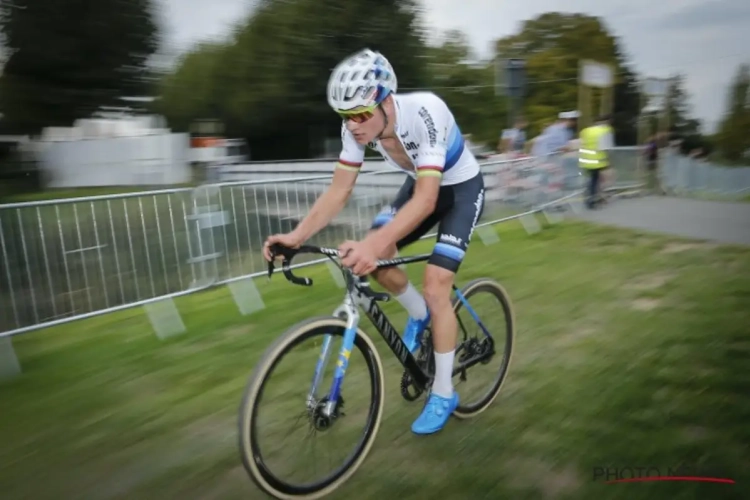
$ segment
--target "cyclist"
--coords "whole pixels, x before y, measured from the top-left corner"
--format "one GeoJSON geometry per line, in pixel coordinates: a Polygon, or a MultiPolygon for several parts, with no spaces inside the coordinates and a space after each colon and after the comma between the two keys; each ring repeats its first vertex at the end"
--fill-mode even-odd
{"type": "Polygon", "coordinates": [[[347,203],[363,161],[366,147],[379,151],[388,164],[405,172],[408,176],[390,206],[386,206],[375,218],[368,234],[361,242],[347,241],[339,246],[343,264],[360,276],[371,274],[406,310],[409,316],[402,339],[413,353],[417,350],[423,330],[432,320],[433,340],[436,371],[429,397],[421,414],[411,426],[415,434],[430,434],[441,430],[460,401],[453,388],[452,373],[458,329],[450,298],[454,278],[464,256],[475,226],[484,209],[484,183],[477,160],[464,144],[464,140],[451,112],[442,99],[430,92],[396,94],[397,80],[391,65],[382,54],[366,49],[344,59],[332,72],[327,89],[329,105],[342,117],[342,150],[330,185],[292,232],[270,236],[265,243],[264,254],[267,260],[272,259],[268,247],[275,242],[295,249],[327,225],[347,203]],[[394,258],[398,250],[427,234],[438,223],[438,235],[424,274],[424,297],[417,291],[404,272],[396,267],[376,270],[376,260],[394,258]]]}

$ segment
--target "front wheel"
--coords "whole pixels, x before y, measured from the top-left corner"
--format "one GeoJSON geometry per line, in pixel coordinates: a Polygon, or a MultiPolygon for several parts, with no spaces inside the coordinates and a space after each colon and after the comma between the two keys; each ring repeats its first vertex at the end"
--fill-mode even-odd
{"type": "Polygon", "coordinates": [[[350,478],[362,464],[374,441],[381,422],[384,404],[384,383],[382,362],[372,341],[362,330],[358,329],[351,352],[343,354],[349,361],[333,414],[328,414],[324,409],[331,406],[329,397],[333,372],[342,361],[337,362],[347,323],[335,317],[319,317],[302,322],[292,327],[272,344],[258,363],[247,385],[239,413],[239,446],[243,465],[254,482],[261,490],[278,499],[316,499],[329,494],[350,478]],[[339,458],[320,459],[309,455],[327,445],[332,445],[339,458]],[[285,417],[304,429],[298,439],[291,438],[282,421],[285,417]],[[260,409],[264,402],[279,415],[265,420],[260,409]],[[311,468],[315,477],[291,477],[304,468],[311,468]],[[279,393],[275,398],[270,396],[274,383],[280,387],[279,393]],[[263,431],[272,434],[265,445],[262,438],[263,431]],[[315,392],[311,391],[314,380],[320,381],[315,392]],[[354,441],[353,445],[344,444],[347,438],[354,441]],[[282,361],[288,361],[288,366],[281,368],[282,361]],[[269,445],[277,446],[278,450],[267,449],[269,445]],[[289,380],[296,375],[296,382],[289,380]]]}
{"type": "Polygon", "coordinates": [[[483,360],[454,376],[460,378],[453,383],[460,396],[460,404],[453,414],[459,418],[470,418],[484,411],[495,399],[499,393],[506,378],[510,366],[515,340],[515,323],[513,307],[508,294],[500,284],[487,278],[480,278],[469,283],[459,291],[468,304],[468,308],[458,296],[453,299],[453,304],[459,325],[459,338],[461,342],[456,349],[456,364],[481,356],[483,360]]]}

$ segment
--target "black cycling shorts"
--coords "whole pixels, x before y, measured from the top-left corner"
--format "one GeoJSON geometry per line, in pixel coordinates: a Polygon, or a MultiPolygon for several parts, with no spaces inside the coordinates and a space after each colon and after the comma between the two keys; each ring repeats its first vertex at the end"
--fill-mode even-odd
{"type": "MultiPolygon", "coordinates": [[[[484,209],[484,186],[483,177],[480,171],[475,177],[458,184],[440,187],[435,210],[416,228],[409,234],[397,242],[397,248],[400,249],[418,240],[426,234],[438,223],[436,242],[428,263],[456,272],[461,264],[474,229],[484,209]]],[[[398,192],[392,204],[383,208],[373,221],[371,229],[377,229],[391,221],[399,209],[407,203],[414,193],[415,180],[409,176],[398,192]]]]}

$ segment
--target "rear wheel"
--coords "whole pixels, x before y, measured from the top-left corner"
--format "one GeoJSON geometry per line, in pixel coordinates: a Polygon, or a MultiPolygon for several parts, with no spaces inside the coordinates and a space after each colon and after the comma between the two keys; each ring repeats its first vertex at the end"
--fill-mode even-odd
{"type": "Polygon", "coordinates": [[[453,414],[459,418],[470,418],[484,411],[495,399],[499,393],[506,378],[510,366],[515,338],[515,325],[513,308],[508,294],[500,284],[487,278],[480,278],[469,283],[460,291],[489,334],[489,336],[458,297],[454,297],[453,302],[454,309],[458,317],[459,327],[458,337],[461,342],[456,348],[456,364],[482,354],[492,353],[488,358],[462,371],[454,376],[454,386],[460,397],[460,404],[453,414]]]}
{"type": "Polygon", "coordinates": [[[322,410],[328,401],[331,378],[326,379],[326,373],[333,374],[346,327],[344,320],[332,317],[323,317],[308,320],[292,327],[270,346],[250,377],[239,412],[239,445],[243,465],[256,485],[271,496],[281,499],[315,499],[328,495],[351,477],[363,462],[375,439],[382,418],[384,402],[382,362],[371,339],[362,331],[358,330],[343,383],[337,407],[331,417],[326,417],[322,410]],[[328,334],[330,337],[330,351],[318,389],[312,400],[308,398],[317,362],[328,334]],[[323,460],[308,456],[306,444],[312,442],[312,451],[316,451],[318,438],[322,441],[336,440],[334,449],[342,458],[323,460]],[[280,415],[262,423],[260,408],[271,391],[272,375],[282,389],[280,396],[268,406],[278,411],[280,415]],[[279,432],[284,416],[303,426],[303,439],[285,442],[291,433],[279,432]],[[306,466],[313,467],[316,477],[301,479],[286,477],[306,466]],[[262,443],[262,431],[277,432],[270,440],[271,444],[278,445],[279,451],[268,450],[262,443]],[[344,445],[339,440],[348,437],[353,438],[354,445],[344,445]],[[292,362],[288,368],[279,368],[283,360],[292,362]],[[298,375],[297,383],[290,383],[289,376],[298,375]],[[358,418],[364,421],[361,425],[349,426],[358,418]],[[356,378],[357,368],[363,371],[361,379],[356,378]],[[286,451],[290,458],[279,458],[286,451]],[[296,461],[301,462],[299,468],[291,464],[296,461]],[[312,344],[305,348],[302,343],[312,344]],[[357,405],[357,398],[363,404],[357,405]]]}

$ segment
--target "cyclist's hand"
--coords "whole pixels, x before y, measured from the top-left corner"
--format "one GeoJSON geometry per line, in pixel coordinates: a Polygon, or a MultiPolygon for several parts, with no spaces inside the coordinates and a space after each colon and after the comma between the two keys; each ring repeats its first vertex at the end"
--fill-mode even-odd
{"type": "Polygon", "coordinates": [[[373,272],[377,267],[377,259],[373,250],[366,242],[346,241],[340,245],[338,249],[342,257],[342,264],[347,267],[351,268],[353,273],[358,276],[364,276],[373,272]]]}
{"type": "Polygon", "coordinates": [[[273,244],[277,243],[288,248],[299,248],[303,241],[294,233],[288,233],[284,234],[277,234],[269,236],[265,242],[263,248],[263,256],[269,263],[272,259],[270,248],[273,244]]]}

